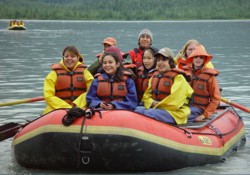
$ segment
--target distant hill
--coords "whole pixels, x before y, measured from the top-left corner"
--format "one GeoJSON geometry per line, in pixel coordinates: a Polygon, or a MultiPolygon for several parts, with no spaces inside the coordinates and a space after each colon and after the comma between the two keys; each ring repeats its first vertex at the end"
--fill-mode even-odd
{"type": "Polygon", "coordinates": [[[217,19],[250,19],[250,0],[0,0],[0,19],[32,19],[51,20],[55,19],[66,20],[172,20],[217,19]]]}

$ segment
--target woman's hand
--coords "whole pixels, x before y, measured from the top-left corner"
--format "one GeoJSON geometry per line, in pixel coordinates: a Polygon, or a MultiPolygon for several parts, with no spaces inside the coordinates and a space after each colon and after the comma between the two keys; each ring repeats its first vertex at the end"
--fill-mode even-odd
{"type": "Polygon", "coordinates": [[[200,115],[196,117],[195,120],[197,122],[201,122],[204,118],[205,120],[205,116],[204,115],[200,115]]]}
{"type": "Polygon", "coordinates": [[[151,106],[152,108],[156,106],[159,102],[160,101],[154,101],[151,106]]]}
{"type": "Polygon", "coordinates": [[[114,109],[114,105],[110,104],[112,103],[101,102],[100,105],[101,108],[108,110],[114,109]]]}

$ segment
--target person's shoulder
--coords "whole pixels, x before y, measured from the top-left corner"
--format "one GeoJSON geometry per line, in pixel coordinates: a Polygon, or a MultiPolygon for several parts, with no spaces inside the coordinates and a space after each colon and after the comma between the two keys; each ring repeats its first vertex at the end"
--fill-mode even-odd
{"type": "Polygon", "coordinates": [[[51,70],[47,75],[45,78],[45,80],[53,79],[57,77],[57,74],[55,70],[51,70]]]}
{"type": "Polygon", "coordinates": [[[52,71],[53,70],[62,69],[64,67],[59,63],[53,63],[51,66],[52,71]]]}
{"type": "Polygon", "coordinates": [[[217,69],[213,68],[210,68],[206,67],[202,69],[202,72],[208,74],[216,76],[219,75],[219,71],[217,69]]]}
{"type": "Polygon", "coordinates": [[[192,81],[191,80],[191,75],[186,74],[182,69],[183,72],[181,72],[177,74],[176,75],[174,79],[174,80],[178,80],[188,82],[192,81]]]}
{"type": "Polygon", "coordinates": [[[78,67],[83,68],[87,68],[87,65],[84,63],[80,63],[78,66],[78,67]]]}
{"type": "Polygon", "coordinates": [[[135,54],[140,52],[139,48],[134,48],[130,50],[129,49],[129,54],[135,54]]]}
{"type": "Polygon", "coordinates": [[[206,65],[207,68],[214,68],[214,66],[210,60],[206,65]]]}
{"type": "Polygon", "coordinates": [[[92,79],[94,79],[94,77],[88,69],[84,69],[84,75],[85,75],[91,78],[92,79]]]}

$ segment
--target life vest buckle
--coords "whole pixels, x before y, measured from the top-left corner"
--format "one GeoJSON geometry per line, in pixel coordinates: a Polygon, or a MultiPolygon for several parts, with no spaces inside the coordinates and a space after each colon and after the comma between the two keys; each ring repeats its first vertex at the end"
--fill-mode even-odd
{"type": "Polygon", "coordinates": [[[70,75],[74,75],[74,71],[70,71],[69,74],[70,75]]]}
{"type": "Polygon", "coordinates": [[[110,81],[108,82],[113,83],[114,81],[114,79],[112,78],[108,80],[110,81]]]}
{"type": "Polygon", "coordinates": [[[159,90],[158,89],[154,89],[156,90],[153,90],[153,94],[159,95],[157,94],[159,94],[159,90]]]}

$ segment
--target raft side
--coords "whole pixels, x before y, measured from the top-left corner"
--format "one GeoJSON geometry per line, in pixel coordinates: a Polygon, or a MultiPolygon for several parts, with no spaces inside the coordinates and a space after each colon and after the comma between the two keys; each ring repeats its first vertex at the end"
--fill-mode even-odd
{"type": "Polygon", "coordinates": [[[81,125],[83,121],[82,117],[78,118],[72,125],[68,126],[62,125],[62,117],[66,114],[65,110],[56,110],[35,121],[24,128],[15,136],[12,144],[13,156],[18,164],[28,168],[51,169],[69,169],[94,170],[123,171],[153,172],[174,170],[190,166],[199,166],[207,164],[217,163],[223,160],[232,150],[243,142],[245,130],[243,121],[234,111],[227,109],[218,111],[215,117],[210,123],[199,128],[180,127],[167,124],[157,121],[131,111],[121,110],[101,111],[102,117],[97,113],[90,119],[86,119],[82,128],[81,125]]]}

